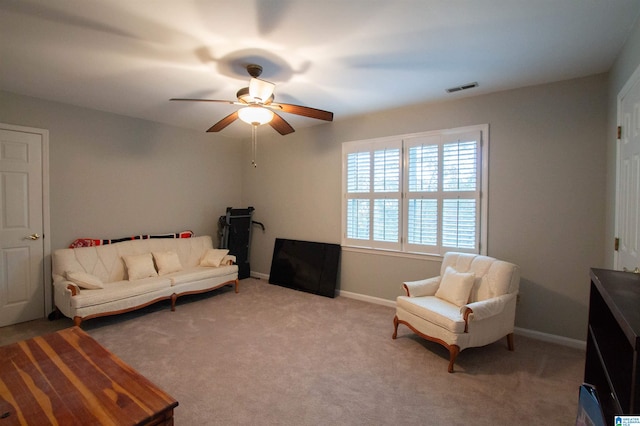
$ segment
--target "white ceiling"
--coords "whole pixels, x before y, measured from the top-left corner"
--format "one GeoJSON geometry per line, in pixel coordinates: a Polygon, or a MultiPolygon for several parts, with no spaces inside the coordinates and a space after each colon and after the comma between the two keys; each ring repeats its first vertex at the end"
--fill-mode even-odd
{"type": "MultiPolygon", "coordinates": [[[[256,62],[264,67],[262,78],[277,83],[274,100],[333,111],[336,119],[418,103],[469,96],[600,73],[609,70],[640,14],[640,0],[225,0],[221,1],[169,0],[38,0],[0,0],[0,89],[22,94],[203,131],[238,107],[228,104],[168,102],[171,97],[207,98],[235,100],[235,91],[247,85],[249,77],[242,66],[256,62]],[[479,87],[454,94],[445,93],[446,88],[478,81],[479,87]]],[[[250,127],[238,120],[219,134],[246,138],[250,127]]],[[[325,122],[282,113],[283,117],[297,128],[325,122]]]]}

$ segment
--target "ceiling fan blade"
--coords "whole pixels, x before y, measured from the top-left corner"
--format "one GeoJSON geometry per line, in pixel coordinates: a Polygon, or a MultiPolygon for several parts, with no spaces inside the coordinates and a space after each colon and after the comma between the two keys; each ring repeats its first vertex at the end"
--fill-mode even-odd
{"type": "Polygon", "coordinates": [[[239,112],[235,111],[222,119],[216,123],[206,131],[209,132],[218,132],[222,130],[239,118],[237,113],[239,112]]]}
{"type": "Polygon", "coordinates": [[[231,104],[239,104],[239,103],[235,101],[223,100],[203,99],[180,98],[171,98],[170,101],[185,101],[206,102],[224,103],[231,104]]]}
{"type": "Polygon", "coordinates": [[[252,98],[257,101],[261,103],[267,102],[274,92],[275,84],[267,81],[256,78],[251,78],[249,85],[249,93],[252,98]]]}
{"type": "Polygon", "coordinates": [[[333,121],[333,113],[328,111],[303,106],[281,103],[276,104],[278,105],[273,104],[274,107],[279,107],[283,111],[289,113],[307,117],[317,119],[328,121],[333,121]]]}
{"type": "Polygon", "coordinates": [[[280,116],[275,113],[272,119],[269,123],[269,125],[282,135],[286,135],[295,131],[291,125],[280,116]]]}

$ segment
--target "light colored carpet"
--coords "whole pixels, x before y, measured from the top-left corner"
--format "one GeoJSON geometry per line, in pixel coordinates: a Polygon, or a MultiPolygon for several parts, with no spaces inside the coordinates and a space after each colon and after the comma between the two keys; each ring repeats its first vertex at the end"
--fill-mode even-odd
{"type": "MultiPolygon", "coordinates": [[[[207,294],[178,299],[176,311],[171,313],[168,303],[162,303],[131,313],[86,321],[82,328],[98,341],[178,400],[175,416],[177,425],[503,425],[526,424],[575,425],[578,393],[584,370],[584,351],[515,335],[516,352],[508,352],[505,339],[485,347],[468,349],[460,354],[453,374],[447,373],[448,353],[442,346],[422,340],[401,324],[397,340],[392,340],[394,309],[342,297],[332,299],[275,286],[256,279],[241,280],[239,295],[227,287],[207,294]]],[[[0,345],[73,325],[67,318],[50,322],[41,320],[0,329],[0,345]]]]}

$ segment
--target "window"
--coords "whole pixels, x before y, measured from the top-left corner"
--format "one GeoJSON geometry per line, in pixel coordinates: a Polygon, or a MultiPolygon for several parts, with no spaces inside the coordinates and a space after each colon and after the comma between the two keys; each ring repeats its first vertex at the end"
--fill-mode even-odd
{"type": "Polygon", "coordinates": [[[486,223],[488,126],[484,125],[389,138],[343,143],[343,245],[348,246],[416,253],[443,254],[448,251],[460,251],[486,254],[486,223]]]}

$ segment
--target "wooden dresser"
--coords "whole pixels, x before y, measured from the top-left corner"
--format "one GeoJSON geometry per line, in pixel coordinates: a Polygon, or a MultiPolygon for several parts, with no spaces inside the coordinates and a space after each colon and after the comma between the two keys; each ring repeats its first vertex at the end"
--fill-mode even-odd
{"type": "Polygon", "coordinates": [[[584,381],[594,386],[598,394],[606,422],[612,425],[616,414],[640,414],[640,360],[639,356],[640,340],[640,274],[600,269],[591,269],[591,280],[586,359],[584,381]]]}

